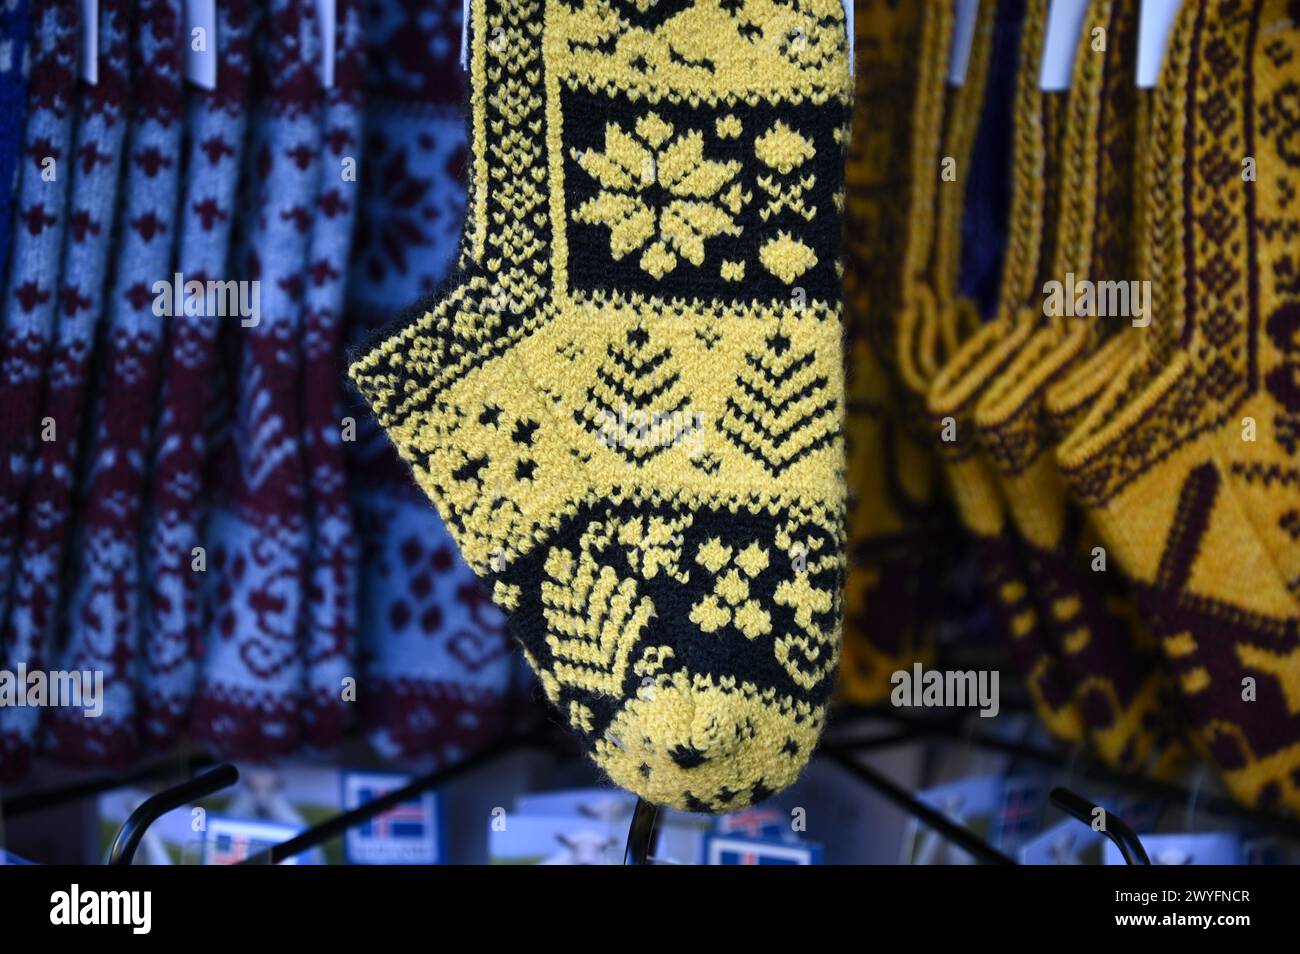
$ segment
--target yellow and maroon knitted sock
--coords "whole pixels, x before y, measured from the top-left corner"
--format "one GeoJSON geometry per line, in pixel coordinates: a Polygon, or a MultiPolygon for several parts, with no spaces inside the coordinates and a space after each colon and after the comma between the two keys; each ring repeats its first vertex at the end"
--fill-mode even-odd
{"type": "Polygon", "coordinates": [[[842,699],[866,706],[888,697],[893,672],[933,660],[937,603],[933,595],[934,581],[941,576],[943,516],[938,506],[934,457],[904,419],[893,342],[903,295],[904,258],[932,242],[931,200],[917,194],[923,184],[931,190],[940,144],[931,113],[942,100],[952,28],[951,8],[946,4],[898,4],[882,0],[869,0],[855,8],[857,112],[846,170],[846,218],[845,328],[849,353],[845,426],[848,463],[848,554],[844,643],[837,691],[842,699]]]}
{"type": "Polygon", "coordinates": [[[1178,677],[1189,715],[1232,792],[1245,803],[1275,808],[1300,808],[1300,548],[1296,536],[1300,403],[1296,369],[1300,304],[1294,236],[1300,231],[1300,211],[1293,182],[1300,165],[1295,147],[1294,70],[1300,51],[1300,27],[1287,0],[1203,0],[1182,5],[1153,106],[1161,153],[1153,159],[1153,188],[1162,197],[1152,206],[1155,314],[1117,378],[1058,452],[1061,468],[1113,555],[1136,584],[1140,601],[1178,677]]]}
{"type": "MultiPolygon", "coordinates": [[[[975,330],[963,315],[973,309],[955,296],[955,255],[937,261],[926,277],[938,294],[920,295],[900,337],[900,364],[912,357],[910,374],[905,374],[915,392],[926,399],[933,444],[942,455],[948,486],[963,524],[973,537],[989,603],[1005,636],[1012,662],[1025,678],[1036,713],[1053,734],[1063,741],[1080,742],[1084,735],[1084,721],[1057,653],[1052,648],[1021,544],[1008,521],[1008,505],[994,471],[977,438],[973,409],[987,386],[1009,364],[1030,334],[1030,320],[1021,311],[1035,299],[1038,275],[1052,261],[1061,159],[1059,134],[1064,122],[1064,96],[1039,90],[1039,76],[1048,9],[1047,0],[1028,0],[1021,25],[1016,88],[1011,227],[1003,266],[997,317],[975,330]]],[[[961,209],[955,183],[946,184],[940,199],[941,215],[950,224],[939,232],[951,236],[961,213],[943,215],[943,207],[961,209]]],[[[963,112],[958,109],[953,119],[960,132],[963,112]]]]}
{"type": "MultiPolygon", "coordinates": [[[[1153,644],[1130,632],[1131,600],[1113,583],[1121,583],[1118,568],[1107,574],[1092,565],[1088,527],[1068,500],[1055,460],[1055,436],[1045,407],[1048,390],[1104,343],[1109,332],[1128,316],[1045,316],[1008,365],[990,384],[976,407],[974,424],[1004,493],[1017,534],[1026,547],[1030,582],[1043,610],[1044,626],[1086,724],[1090,746],[1106,764],[1135,771],[1153,758],[1162,759],[1161,772],[1178,765],[1166,696],[1169,687],[1153,644]]],[[[1061,152],[1060,190],[1064,207],[1058,216],[1053,278],[1073,300],[1076,282],[1121,283],[1126,292],[1135,269],[1133,250],[1134,162],[1140,136],[1136,86],[1137,0],[1104,0],[1089,7],[1076,54],[1061,152]]]]}

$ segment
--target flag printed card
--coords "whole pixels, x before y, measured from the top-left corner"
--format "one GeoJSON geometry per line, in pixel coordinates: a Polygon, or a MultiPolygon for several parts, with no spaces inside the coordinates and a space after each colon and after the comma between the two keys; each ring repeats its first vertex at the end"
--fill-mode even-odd
{"type": "MultiPolygon", "coordinates": [[[[203,865],[225,865],[236,864],[273,846],[288,840],[303,831],[302,827],[261,820],[210,815],[207,819],[203,844],[203,865]]],[[[299,863],[298,858],[290,858],[282,863],[294,865],[299,863]]]]}
{"type": "Polygon", "coordinates": [[[1041,829],[1044,812],[1049,799],[1050,782],[1041,776],[1019,776],[1008,778],[1003,785],[1002,803],[994,824],[994,843],[1000,850],[1014,855],[1027,842],[1036,836],[1041,829]]]}
{"type": "Polygon", "coordinates": [[[725,835],[712,835],[705,840],[705,864],[722,866],[741,865],[815,865],[820,863],[822,846],[809,842],[792,842],[778,840],[725,835]]]}
{"type": "MultiPolygon", "coordinates": [[[[377,814],[348,830],[345,842],[345,857],[349,864],[440,864],[444,858],[440,803],[437,793],[429,791],[377,814]]],[[[347,771],[342,776],[344,811],[357,808],[409,783],[412,777],[403,774],[362,771],[347,771]]]]}
{"type": "MultiPolygon", "coordinates": [[[[314,765],[304,762],[292,761],[271,766],[250,764],[240,765],[240,782],[235,786],[199,803],[209,812],[229,817],[266,820],[301,830],[312,826],[338,813],[341,808],[340,770],[336,767],[314,765]]],[[[300,854],[296,860],[299,865],[339,863],[343,860],[342,838],[300,854]]]]}
{"type": "Polygon", "coordinates": [[[1025,842],[1020,850],[1020,862],[1025,865],[1097,865],[1102,863],[1104,836],[1073,818],[1067,818],[1050,827],[1039,835],[1025,842]]]}
{"type": "Polygon", "coordinates": [[[798,837],[792,828],[790,816],[778,808],[769,806],[758,806],[730,815],[718,816],[715,821],[715,830],[717,834],[769,840],[796,841],[798,837]]]}
{"type": "Polygon", "coordinates": [[[615,825],[603,820],[573,816],[543,816],[510,814],[493,818],[489,825],[489,855],[491,864],[541,865],[622,865],[627,835],[627,824],[615,825]]]}
{"type": "MultiPolygon", "coordinates": [[[[150,826],[137,852],[137,863],[155,865],[203,863],[206,816],[265,820],[300,831],[337,814],[341,809],[340,769],[293,761],[274,766],[241,765],[238,785],[167,813],[150,826]]],[[[104,859],[119,828],[132,811],[154,790],[127,786],[98,796],[98,858],[104,859]]],[[[305,852],[295,860],[299,865],[343,862],[343,841],[341,837],[305,852]]]]}

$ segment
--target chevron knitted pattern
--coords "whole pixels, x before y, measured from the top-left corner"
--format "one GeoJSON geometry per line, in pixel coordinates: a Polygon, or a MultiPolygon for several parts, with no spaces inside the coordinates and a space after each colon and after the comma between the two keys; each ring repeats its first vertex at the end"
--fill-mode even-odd
{"type": "Polygon", "coordinates": [[[654,802],[697,811],[733,811],[793,783],[818,741],[838,659],[844,558],[843,387],[838,249],[851,80],[840,0],[630,3],[602,0],[546,5],[530,0],[490,0],[474,6],[470,28],[471,194],[458,275],[353,365],[350,373],[449,524],[470,567],[489,579],[550,701],[614,782],[654,802]]]}

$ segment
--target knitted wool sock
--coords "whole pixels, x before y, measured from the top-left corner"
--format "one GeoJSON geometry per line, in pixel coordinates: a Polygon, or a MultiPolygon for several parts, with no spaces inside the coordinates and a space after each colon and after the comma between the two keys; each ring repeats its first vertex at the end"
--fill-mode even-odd
{"type": "MultiPolygon", "coordinates": [[[[55,639],[61,616],[64,558],[73,512],[73,500],[95,334],[104,308],[103,290],[117,202],[118,169],[126,127],[122,114],[130,79],[129,40],[126,0],[107,0],[99,6],[99,84],[79,83],[75,146],[63,171],[72,181],[57,308],[57,321],[41,418],[53,424],[52,440],[39,442],[23,509],[22,531],[4,657],[12,669],[21,659],[31,670],[56,659],[55,639]]],[[[25,748],[34,742],[39,708],[14,708],[0,712],[0,732],[14,732],[25,748]]]]}
{"type": "Polygon", "coordinates": [[[845,419],[848,497],[848,547],[844,642],[837,689],[839,696],[863,706],[878,703],[890,693],[893,672],[932,660],[936,602],[929,585],[939,574],[934,564],[938,530],[934,461],[915,438],[915,429],[899,426],[899,395],[891,336],[900,300],[903,251],[915,240],[899,243],[895,237],[921,225],[912,222],[909,179],[913,169],[932,169],[939,145],[929,126],[911,121],[917,106],[941,94],[948,53],[941,40],[952,31],[947,6],[871,2],[855,10],[857,116],[847,163],[845,314],[848,360],[845,419]]]}
{"type": "MultiPolygon", "coordinates": [[[[47,354],[58,301],[58,279],[68,181],[72,178],[73,117],[72,98],[75,86],[76,20],[71,3],[64,0],[33,0],[32,15],[30,94],[17,191],[13,256],[3,300],[3,363],[0,375],[0,398],[6,411],[0,415],[0,445],[6,449],[0,461],[0,624],[0,663],[12,670],[21,662],[38,667],[45,656],[38,644],[21,634],[21,613],[7,614],[14,554],[23,514],[22,494],[40,423],[38,419],[42,389],[46,382],[47,354]],[[42,176],[52,158],[58,173],[53,179],[42,176]]],[[[38,708],[0,708],[0,780],[14,779],[24,770],[35,730],[38,708]]],[[[27,509],[27,520],[38,523],[50,517],[37,503],[27,509]]],[[[24,575],[18,574],[14,582],[21,602],[24,575]]],[[[60,423],[58,437],[68,440],[74,436],[60,423]]],[[[58,519],[67,522],[66,507],[58,519]]],[[[43,443],[42,452],[54,443],[43,443]]]]}
{"type": "Polygon", "coordinates": [[[471,568],[494,580],[494,600],[507,608],[546,693],[613,781],[654,801],[700,811],[732,811],[791,784],[817,744],[838,655],[843,557],[842,355],[836,251],[850,81],[841,6],[837,0],[721,5],[713,0],[641,12],[595,0],[573,7],[512,1],[475,6],[471,28],[471,118],[474,186],[463,248],[475,266],[352,367],[352,374],[426,490],[443,511],[471,568]]]}
{"type": "MultiPolygon", "coordinates": [[[[236,316],[208,314],[205,307],[202,314],[179,314],[167,319],[169,337],[161,387],[162,405],[151,457],[151,495],[147,503],[144,583],[149,588],[143,607],[141,730],[147,743],[159,749],[171,744],[187,719],[194,694],[198,665],[198,634],[205,624],[201,609],[201,574],[194,569],[194,548],[201,544],[205,502],[206,416],[214,394],[219,328],[237,321],[236,316]]],[[[176,268],[186,282],[224,282],[230,278],[230,241],[247,115],[246,102],[251,64],[252,0],[233,0],[218,6],[217,48],[217,89],[210,91],[195,87],[187,89],[187,142],[176,268]]]]}
{"type": "Polygon", "coordinates": [[[1294,532],[1297,467],[1296,315],[1300,313],[1293,236],[1300,222],[1287,171],[1300,167],[1294,147],[1293,70],[1300,39],[1292,5],[1279,0],[1233,3],[1205,0],[1183,5],[1157,88],[1155,129],[1168,131],[1152,174],[1166,178],[1168,191],[1148,226],[1156,247],[1155,314],[1138,350],[1059,452],[1060,465],[1116,560],[1136,583],[1140,600],[1179,679],[1188,713],[1233,794],[1246,803],[1275,808],[1300,806],[1300,695],[1297,691],[1300,621],[1296,590],[1300,553],[1294,532]],[[1237,155],[1254,158],[1259,181],[1243,176],[1237,155]]]}
{"type": "Polygon", "coordinates": [[[242,277],[259,283],[260,310],[255,324],[237,330],[242,343],[233,434],[227,448],[231,455],[229,498],[215,507],[207,532],[212,614],[195,714],[197,734],[231,756],[260,760],[293,751],[298,746],[304,670],[299,638],[304,620],[303,591],[308,539],[300,400],[300,341],[312,207],[317,193],[320,131],[319,29],[308,0],[269,0],[255,88],[258,93],[249,176],[256,197],[242,277]]]}
{"type": "Polygon", "coordinates": [[[308,253],[308,279],[304,295],[302,404],[304,457],[311,535],[305,635],[306,696],[303,717],[305,738],[320,749],[336,745],[346,728],[348,703],[344,702],[343,681],[353,673],[357,598],[357,547],[342,444],[342,410],[341,406],[344,280],[350,249],[357,202],[356,178],[347,162],[355,164],[362,137],[361,99],[365,57],[358,2],[338,3],[335,85],[326,91],[322,127],[325,150],[308,253]]]}
{"type": "Polygon", "coordinates": [[[155,282],[171,272],[181,138],[182,14],[180,0],[136,0],[131,9],[131,107],[125,141],[123,194],[114,268],[106,307],[107,321],[88,468],[82,484],[80,542],[75,552],[74,577],[68,608],[69,641],[65,669],[103,671],[103,716],[91,721],[72,709],[55,709],[49,719],[54,746],[59,755],[85,763],[125,764],[137,751],[136,696],[143,580],[140,567],[142,514],[149,446],[159,394],[159,373],[166,326],[155,311],[155,282]]]}
{"type": "MultiPolygon", "coordinates": [[[[1080,518],[1068,504],[1056,463],[1044,402],[1047,389],[1105,340],[1104,334],[1125,318],[1096,317],[1071,320],[1062,316],[1041,323],[979,401],[974,417],[979,436],[998,475],[1016,530],[1028,549],[1030,584],[1045,606],[1044,625],[1086,722],[1091,746],[1107,764],[1134,771],[1156,753],[1177,766],[1163,690],[1167,689],[1154,644],[1138,645],[1128,631],[1127,601],[1102,585],[1109,578],[1093,571],[1080,518]],[[1119,598],[1116,612],[1107,604],[1119,598]]],[[[1061,186],[1068,208],[1058,219],[1055,280],[1128,281],[1133,272],[1131,216],[1135,142],[1138,138],[1136,94],[1137,3],[1132,0],[1108,0],[1091,6],[1082,30],[1069,97],[1061,186]],[[1104,52],[1093,48],[1097,29],[1108,38],[1104,52]]]]}
{"type": "MultiPolygon", "coordinates": [[[[452,762],[498,737],[506,723],[506,699],[513,668],[504,615],[488,600],[487,591],[462,560],[436,509],[411,481],[410,473],[362,403],[350,392],[347,412],[357,423],[357,440],[347,444],[360,544],[359,635],[367,666],[362,705],[371,744],[385,757],[452,762]]],[[[448,3],[426,11],[392,0],[367,10],[366,128],[361,201],[347,293],[353,339],[388,321],[393,301],[413,301],[438,287],[454,257],[465,206],[465,191],[459,175],[466,147],[459,58],[460,6],[448,3]]]]}
{"type": "Polygon", "coordinates": [[[985,86],[975,141],[971,147],[963,199],[957,292],[973,302],[980,317],[988,321],[996,312],[1012,201],[1013,119],[1021,29],[1024,18],[1024,0],[1000,0],[996,4],[984,75],[974,77],[985,86]]]}
{"type": "Polygon", "coordinates": [[[5,278],[11,235],[14,190],[17,186],[19,160],[24,142],[23,132],[26,114],[27,75],[23,65],[34,18],[26,0],[11,0],[0,13],[0,283],[5,278]]]}
{"type": "MultiPolygon", "coordinates": [[[[913,185],[915,213],[904,268],[905,288],[892,345],[901,384],[903,415],[922,440],[932,444],[924,405],[930,386],[948,354],[972,331],[979,317],[972,302],[957,297],[964,204],[969,187],[962,184],[972,172],[972,152],[979,129],[976,122],[988,111],[981,109],[995,44],[1004,50],[1017,39],[1024,11],[1021,3],[983,4],[978,18],[965,82],[916,112],[914,122],[921,134],[934,137],[933,150],[918,163],[913,185]],[[939,183],[940,156],[951,158],[960,174],[956,183],[939,183]]],[[[1075,715],[1067,705],[1056,665],[1021,581],[1025,572],[1014,544],[989,528],[987,503],[978,493],[981,461],[945,462],[955,488],[959,514],[974,534],[977,564],[985,575],[986,604],[1001,610],[1000,628],[1018,636],[1009,640],[1014,660],[1031,685],[1041,715],[1065,738],[1075,737],[1075,715]]],[[[949,41],[943,41],[938,51],[940,74],[946,76],[949,41]]],[[[1027,70],[1017,80],[1028,93],[1027,70]]],[[[987,115],[990,122],[1001,123],[1000,115],[987,115]]],[[[1046,17],[1045,5],[1034,17],[1046,17]]],[[[951,459],[951,447],[939,447],[951,459]]],[[[1033,64],[1037,64],[1038,49],[1033,50],[1033,64]]]]}
{"type": "Polygon", "coordinates": [[[73,93],[76,81],[77,16],[67,0],[35,0],[32,10],[30,99],[19,174],[16,222],[8,281],[4,296],[4,358],[0,376],[0,402],[6,410],[0,417],[0,447],[6,448],[0,464],[0,620],[8,618],[8,605],[22,512],[22,502],[39,428],[40,409],[59,295],[59,273],[73,141],[73,93]]]}
{"type": "MultiPolygon", "coordinates": [[[[925,389],[935,445],[943,456],[950,491],[962,521],[972,535],[988,601],[1006,638],[1011,660],[1025,678],[1037,714],[1052,734],[1063,741],[1077,742],[1083,739],[1083,718],[1043,622],[1043,609],[1031,588],[1024,552],[1008,523],[1007,503],[990,464],[980,449],[973,420],[974,405],[989,383],[1013,357],[1029,330],[1019,310],[1037,302],[1036,274],[1051,262],[1057,210],[1054,184],[1058,181],[1061,158],[1059,138],[1064,104],[1060,94],[1040,91],[1039,76],[1048,8],[1046,0],[1027,0],[1021,29],[1016,90],[1012,207],[997,318],[972,332],[974,305],[948,297],[958,284],[952,274],[957,256],[950,250],[933,273],[941,280],[937,301],[918,295],[915,312],[906,316],[899,356],[917,355],[909,377],[918,390],[925,389]],[[943,363],[924,356],[958,335],[964,338],[943,363]]],[[[957,219],[950,213],[939,234],[955,236],[957,219]]],[[[954,191],[947,200],[956,203],[962,193],[954,191]]]]}

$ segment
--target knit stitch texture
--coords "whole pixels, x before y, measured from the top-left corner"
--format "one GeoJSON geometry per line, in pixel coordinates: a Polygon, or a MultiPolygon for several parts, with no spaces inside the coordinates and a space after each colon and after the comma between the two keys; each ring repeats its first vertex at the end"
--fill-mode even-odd
{"type": "Polygon", "coordinates": [[[493,599],[507,610],[549,700],[614,782],[655,802],[698,811],[732,811],[791,785],[815,748],[838,661],[844,558],[843,383],[838,254],[850,84],[842,6],[837,0],[672,3],[648,9],[600,0],[567,5],[508,0],[474,5],[471,35],[471,190],[461,274],[354,363],[351,374],[448,523],[470,567],[493,582],[493,599]]]}

